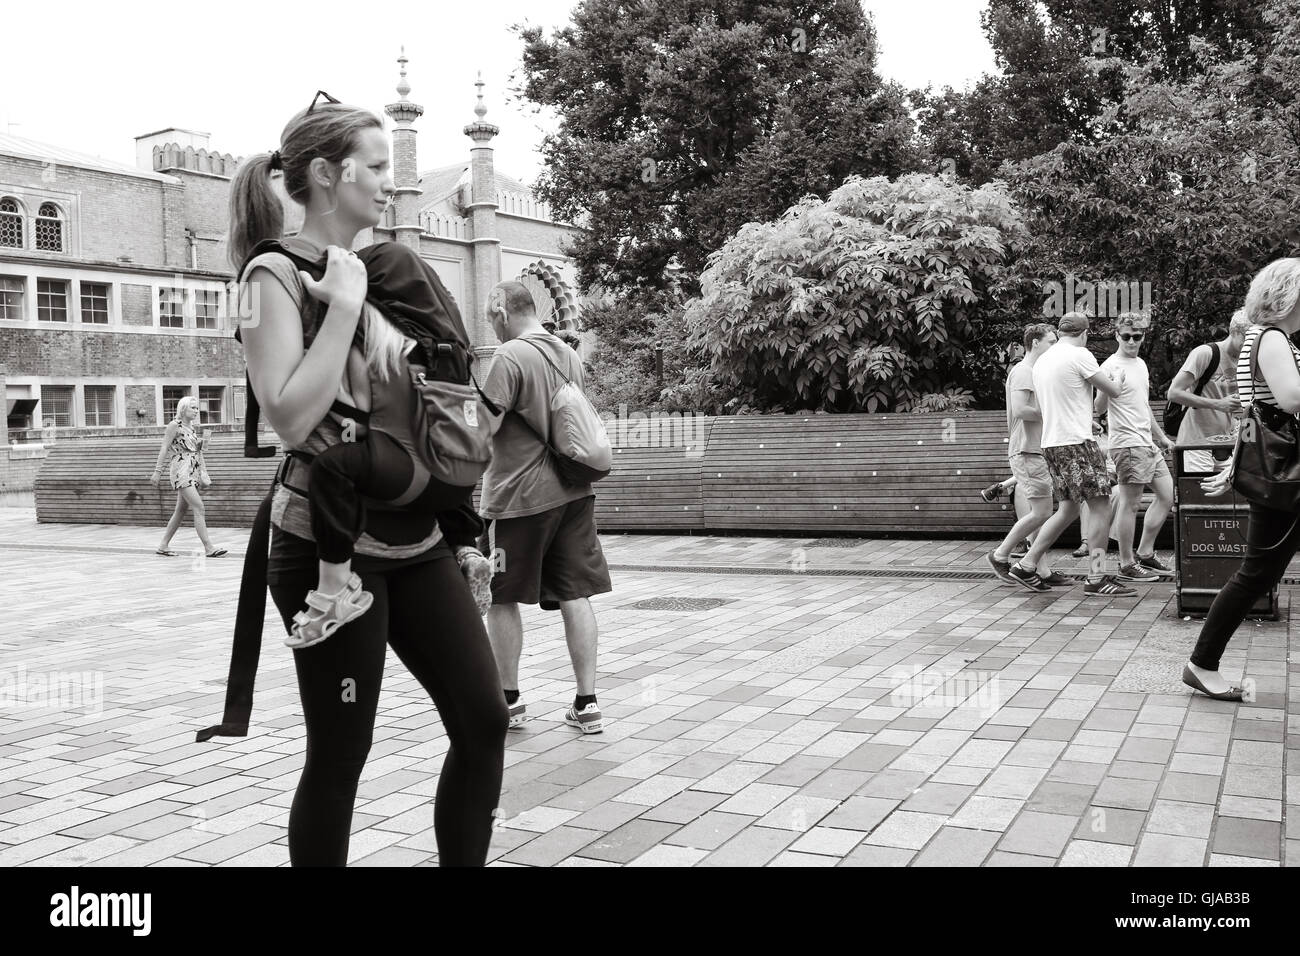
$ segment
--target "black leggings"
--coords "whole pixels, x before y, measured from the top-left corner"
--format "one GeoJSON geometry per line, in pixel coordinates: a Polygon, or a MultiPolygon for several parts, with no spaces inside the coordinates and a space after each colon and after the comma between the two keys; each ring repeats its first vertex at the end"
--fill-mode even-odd
{"type": "MultiPolygon", "coordinates": [[[[407,491],[415,477],[415,466],[408,451],[389,435],[370,429],[362,440],[337,443],[314,457],[310,469],[309,502],[312,534],[317,544],[317,555],[320,560],[336,564],[351,560],[355,543],[364,529],[366,516],[363,496],[382,501],[392,501],[407,491]]],[[[402,508],[414,514],[432,514],[456,504],[456,499],[448,497],[445,487],[430,479],[419,496],[402,508]]]]}
{"type": "MultiPolygon", "coordinates": [[[[288,831],[290,858],[293,866],[341,866],[346,864],[352,815],[359,779],[370,747],[388,644],[431,697],[449,738],[432,813],[441,866],[484,866],[500,794],[508,714],[493,653],[475,602],[454,558],[448,553],[433,560],[361,575],[364,587],[375,596],[373,604],[363,615],[338,629],[329,640],[293,653],[306,725],[306,761],[292,805],[288,831]]],[[[269,588],[288,632],[293,614],[303,608],[306,592],[317,584],[315,569],[269,588]]]]}
{"type": "Polygon", "coordinates": [[[1218,670],[1223,651],[1257,599],[1266,594],[1281,580],[1291,559],[1300,547],[1300,524],[1295,513],[1276,510],[1251,503],[1246,540],[1246,555],[1242,563],[1217,594],[1208,612],[1191,658],[1192,664],[1208,670],[1218,670]]]}

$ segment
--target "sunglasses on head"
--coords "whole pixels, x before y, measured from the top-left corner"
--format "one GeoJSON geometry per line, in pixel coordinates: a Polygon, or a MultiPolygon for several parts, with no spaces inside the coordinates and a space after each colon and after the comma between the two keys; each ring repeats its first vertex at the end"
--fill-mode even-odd
{"type": "Polygon", "coordinates": [[[1143,341],[1146,333],[1118,333],[1119,339],[1126,342],[1139,341],[1143,341]]]}
{"type": "Polygon", "coordinates": [[[318,90],[307,111],[308,114],[313,111],[322,96],[326,99],[328,103],[335,104],[342,102],[334,97],[322,90],[318,90]]]}

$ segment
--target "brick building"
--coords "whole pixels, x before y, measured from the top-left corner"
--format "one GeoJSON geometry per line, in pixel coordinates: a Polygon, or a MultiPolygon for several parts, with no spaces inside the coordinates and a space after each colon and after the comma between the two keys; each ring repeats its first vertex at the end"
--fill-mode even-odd
{"type": "MultiPolygon", "coordinates": [[[[0,133],[0,363],[10,440],[24,436],[24,430],[156,426],[170,421],[180,396],[198,397],[204,423],[242,422],[245,401],[243,352],[231,336],[237,305],[225,245],[229,186],[240,159],[210,148],[208,134],[172,127],[136,137],[136,167],[0,133]]],[[[563,327],[577,327],[578,304],[573,264],[564,253],[565,239],[580,227],[556,221],[526,185],[495,170],[491,142],[500,129],[486,120],[480,79],[475,119],[462,130],[473,142],[466,160],[419,173],[415,124],[424,110],[410,99],[403,55],[397,101],[384,108],[391,122],[396,197],[382,224],[358,237],[357,248],[384,239],[413,245],[438,273],[459,305],[476,348],[488,350],[495,341],[481,311],[488,289],[503,277],[518,277],[532,288],[541,314],[563,327]]],[[[289,203],[285,227],[291,234],[301,223],[301,208],[289,203]]]]}

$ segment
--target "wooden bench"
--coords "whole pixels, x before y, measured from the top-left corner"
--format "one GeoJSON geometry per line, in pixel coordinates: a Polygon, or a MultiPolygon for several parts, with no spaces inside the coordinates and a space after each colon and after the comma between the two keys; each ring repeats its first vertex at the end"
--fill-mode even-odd
{"type": "MultiPolygon", "coordinates": [[[[893,535],[922,537],[993,536],[1005,533],[1015,519],[1007,499],[985,504],[978,491],[1009,476],[1005,414],[997,410],[942,414],[729,416],[699,419],[685,433],[693,442],[625,434],[615,445],[615,472],[596,486],[596,518],[601,530],[682,533],[725,532],[893,535]]],[[[161,438],[69,439],[52,445],[34,484],[38,521],[164,525],[173,511],[176,495],[166,486],[154,490],[146,480],[160,448],[161,438]]],[[[241,434],[215,434],[205,456],[214,485],[202,491],[209,525],[216,527],[248,527],[281,459],[244,459],[241,434]]],[[[1166,524],[1160,547],[1172,540],[1172,519],[1166,524]]],[[[1073,528],[1060,539],[1063,545],[1078,541],[1073,528]]]]}
{"type": "MultiPolygon", "coordinates": [[[[177,494],[168,485],[165,466],[160,488],[155,488],[147,481],[156,461],[163,440],[159,437],[120,437],[108,439],[66,439],[53,442],[35,480],[37,521],[154,526],[164,526],[174,510],[177,494]]],[[[213,527],[250,527],[262,498],[270,487],[281,458],[244,458],[241,433],[214,434],[205,451],[205,460],[213,485],[201,490],[207,523],[213,527]]],[[[263,436],[263,444],[275,444],[274,436],[263,436]]],[[[186,515],[186,526],[192,525],[192,516],[186,515]]]]}

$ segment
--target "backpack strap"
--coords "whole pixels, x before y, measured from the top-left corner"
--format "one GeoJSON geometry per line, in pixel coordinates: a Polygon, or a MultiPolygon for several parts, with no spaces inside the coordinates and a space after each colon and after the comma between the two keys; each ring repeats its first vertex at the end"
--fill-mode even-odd
{"type": "Polygon", "coordinates": [[[1199,396],[1217,370],[1221,362],[1221,348],[1219,343],[1209,343],[1212,351],[1212,358],[1206,369],[1198,380],[1193,391],[1194,394],[1199,396]]]}
{"type": "Polygon", "coordinates": [[[559,369],[536,341],[522,337],[519,339],[534,347],[546,362],[564,380],[566,384],[573,384],[571,378],[559,369]]]}
{"type": "Polygon", "coordinates": [[[256,513],[247,547],[240,583],[233,644],[222,723],[196,732],[196,742],[204,742],[215,736],[246,736],[251,712],[253,691],[261,644],[266,605],[268,556],[270,539],[270,513],[275,483],[263,498],[256,513]]]}

